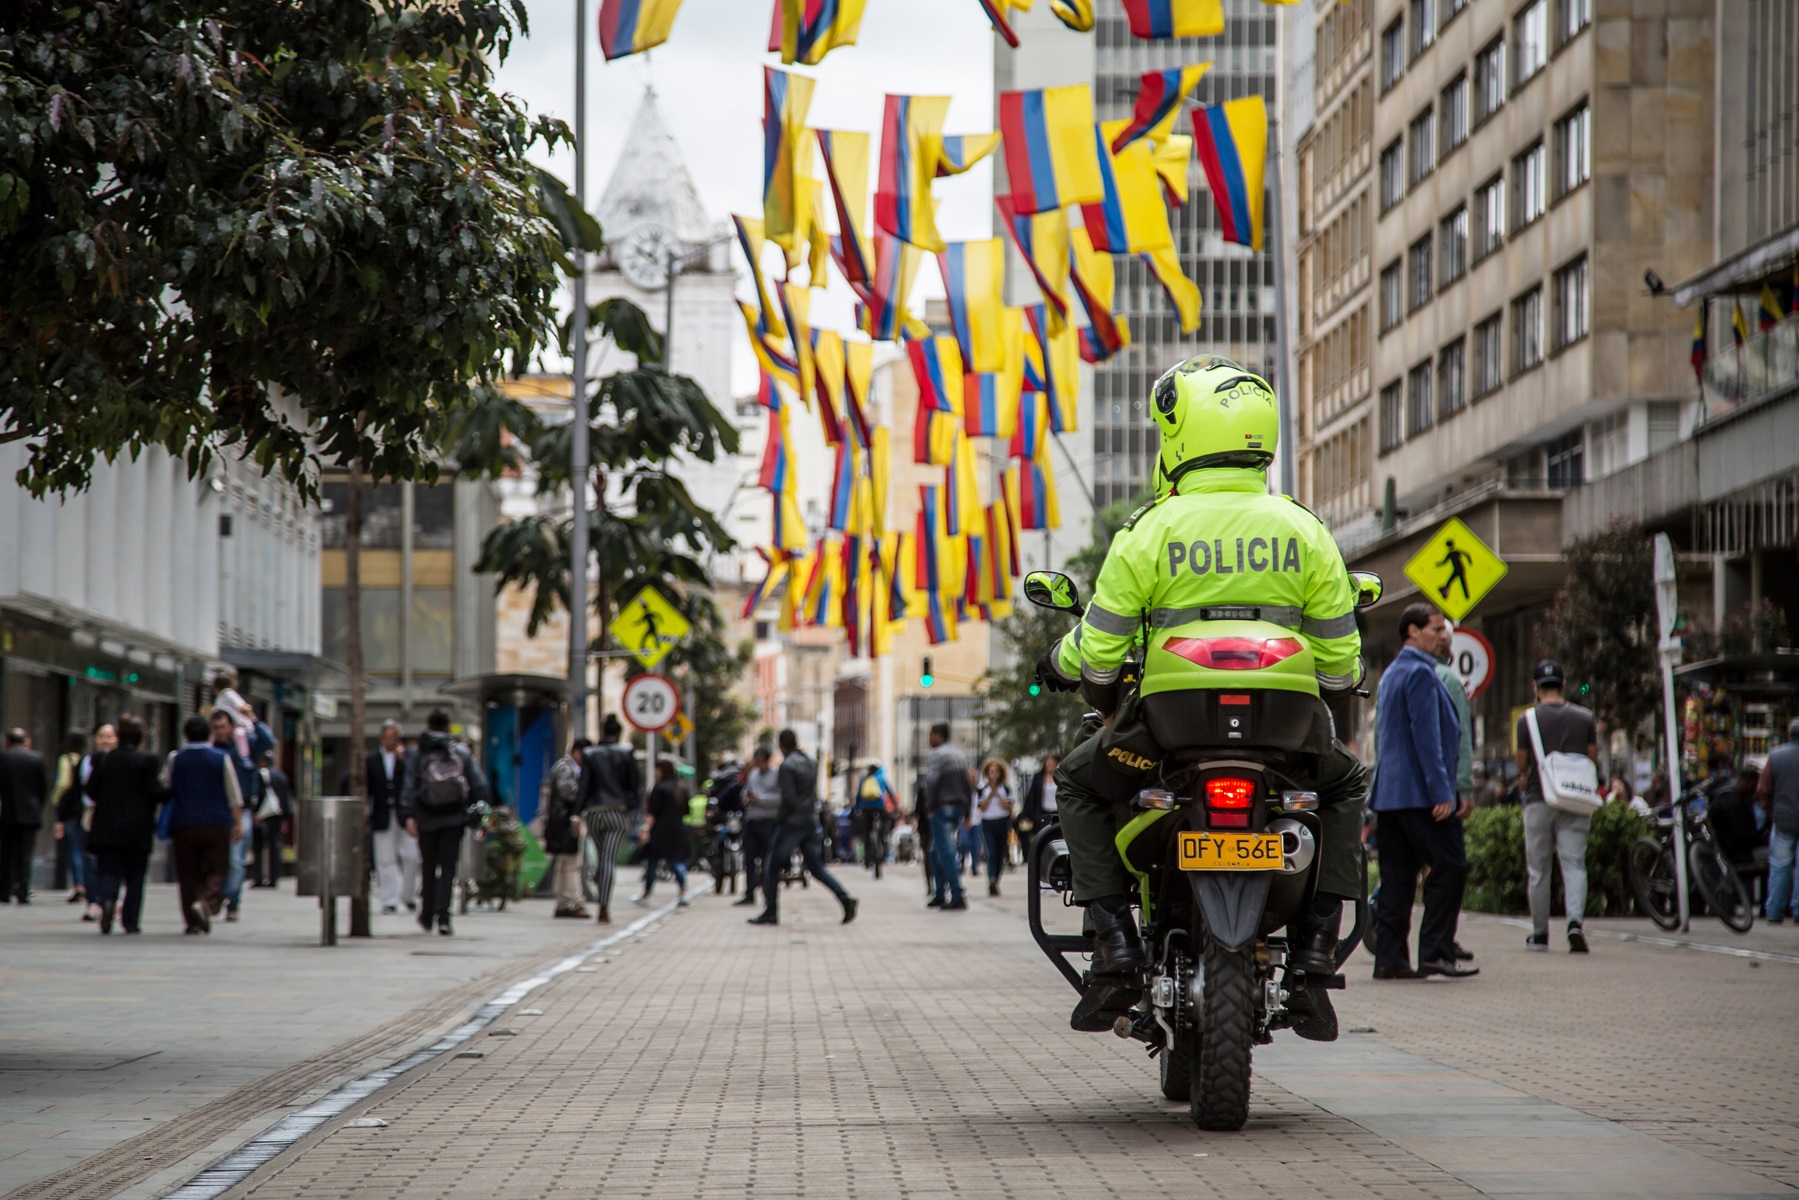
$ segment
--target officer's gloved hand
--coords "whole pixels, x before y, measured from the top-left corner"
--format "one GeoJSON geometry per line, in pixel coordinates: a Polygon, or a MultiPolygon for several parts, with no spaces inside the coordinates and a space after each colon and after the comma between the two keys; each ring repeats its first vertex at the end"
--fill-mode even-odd
{"type": "Polygon", "coordinates": [[[1040,657],[1035,669],[1035,678],[1037,683],[1046,690],[1053,692],[1073,692],[1080,686],[1078,680],[1070,680],[1063,676],[1057,668],[1053,656],[1053,650],[1040,657]]]}

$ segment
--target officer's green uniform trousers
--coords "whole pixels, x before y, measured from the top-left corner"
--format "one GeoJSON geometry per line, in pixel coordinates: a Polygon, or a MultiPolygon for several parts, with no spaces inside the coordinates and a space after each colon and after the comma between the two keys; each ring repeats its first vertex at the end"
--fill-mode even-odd
{"type": "MultiPolygon", "coordinates": [[[[1070,853],[1074,902],[1081,905],[1100,897],[1135,894],[1136,884],[1115,848],[1115,835],[1136,813],[1129,803],[1109,803],[1084,782],[1098,755],[1104,727],[1091,722],[1083,730],[1083,740],[1059,763],[1056,773],[1058,815],[1070,853]]],[[[1318,892],[1346,899],[1360,896],[1362,881],[1360,839],[1367,786],[1366,769],[1339,741],[1333,740],[1331,754],[1322,758],[1314,778],[1293,778],[1297,787],[1318,792],[1321,838],[1318,892]]]]}

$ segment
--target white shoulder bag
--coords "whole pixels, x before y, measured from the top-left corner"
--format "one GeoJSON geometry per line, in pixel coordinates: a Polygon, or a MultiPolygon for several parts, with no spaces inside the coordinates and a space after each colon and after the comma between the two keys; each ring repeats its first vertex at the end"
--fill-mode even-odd
{"type": "Polygon", "coordinates": [[[1546,753],[1541,738],[1535,706],[1525,712],[1525,720],[1533,747],[1543,799],[1550,807],[1576,815],[1590,815],[1605,803],[1598,790],[1597,765],[1584,754],[1562,752],[1546,753]]]}

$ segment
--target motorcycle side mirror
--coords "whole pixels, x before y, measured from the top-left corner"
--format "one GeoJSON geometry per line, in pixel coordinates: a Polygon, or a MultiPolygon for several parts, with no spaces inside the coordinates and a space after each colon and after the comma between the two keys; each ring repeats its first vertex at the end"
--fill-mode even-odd
{"type": "Polygon", "coordinates": [[[1384,591],[1383,582],[1378,574],[1370,571],[1350,571],[1350,581],[1355,594],[1354,607],[1358,609],[1370,608],[1379,603],[1384,591]]]}
{"type": "Polygon", "coordinates": [[[1026,575],[1023,582],[1023,594],[1033,605],[1057,611],[1078,613],[1080,609],[1078,588],[1071,578],[1059,572],[1047,571],[1033,571],[1026,575]]]}

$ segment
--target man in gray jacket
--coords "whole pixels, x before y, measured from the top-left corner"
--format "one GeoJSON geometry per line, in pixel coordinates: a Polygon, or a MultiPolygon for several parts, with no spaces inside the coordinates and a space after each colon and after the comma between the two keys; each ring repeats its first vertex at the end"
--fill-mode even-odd
{"type": "Polygon", "coordinates": [[[923,791],[931,826],[930,852],[932,857],[933,896],[927,906],[952,911],[967,910],[967,905],[961,882],[956,850],[958,833],[969,813],[974,791],[965,754],[950,740],[950,727],[946,722],[932,726],[928,736],[932,749],[925,762],[923,791]]]}
{"type": "Polygon", "coordinates": [[[744,786],[744,815],[743,848],[746,869],[745,895],[734,903],[739,906],[755,905],[757,890],[762,887],[763,874],[779,832],[781,799],[779,773],[772,761],[772,752],[768,746],[759,746],[754,750],[744,786]]]}
{"type": "Polygon", "coordinates": [[[778,775],[780,806],[778,812],[779,832],[764,869],[763,881],[765,910],[748,923],[759,925],[778,925],[779,883],[783,867],[796,849],[801,852],[805,871],[835,894],[843,909],[842,924],[855,920],[858,904],[824,866],[822,859],[822,834],[818,820],[817,767],[813,760],[798,748],[796,733],[789,729],[781,731],[777,740],[783,756],[778,775]]]}
{"type": "Polygon", "coordinates": [[[1790,906],[1795,916],[1799,918],[1799,888],[1795,882],[1795,859],[1799,857],[1799,718],[1795,718],[1788,726],[1788,741],[1771,752],[1758,780],[1756,800],[1770,807],[1771,832],[1770,843],[1770,870],[1765,909],[1766,920],[1776,924],[1783,922],[1790,906]]]}

